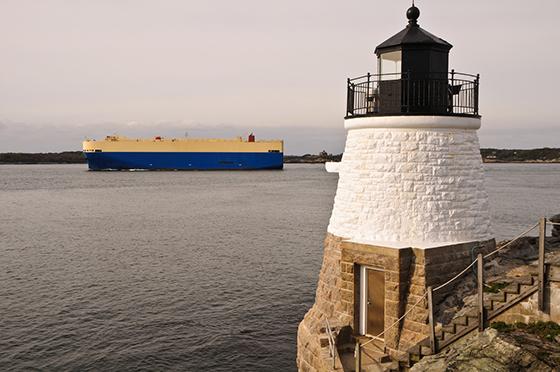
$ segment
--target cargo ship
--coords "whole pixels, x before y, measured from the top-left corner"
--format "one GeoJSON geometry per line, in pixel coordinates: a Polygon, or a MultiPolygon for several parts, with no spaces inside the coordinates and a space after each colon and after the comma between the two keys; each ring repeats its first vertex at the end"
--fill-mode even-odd
{"type": "Polygon", "coordinates": [[[108,136],[102,140],[84,140],[83,145],[83,152],[86,158],[90,170],[246,170],[266,170],[283,168],[283,140],[255,140],[255,136],[251,133],[246,140],[241,137],[229,139],[164,138],[159,136],[149,139],[133,139],[120,136],[108,136]]]}

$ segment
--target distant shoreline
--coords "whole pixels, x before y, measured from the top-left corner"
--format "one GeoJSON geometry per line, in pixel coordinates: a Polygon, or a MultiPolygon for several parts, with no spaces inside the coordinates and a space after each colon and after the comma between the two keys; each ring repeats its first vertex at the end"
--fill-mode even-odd
{"type": "MultiPolygon", "coordinates": [[[[501,149],[485,148],[480,150],[483,162],[487,164],[498,163],[555,164],[560,163],[560,148],[542,148],[525,150],[517,149],[501,149]]],[[[55,153],[0,153],[0,165],[53,164],[85,164],[86,160],[81,151],[66,151],[55,153]]],[[[284,164],[319,164],[327,162],[336,162],[341,160],[343,154],[331,154],[324,151],[318,154],[292,155],[284,155],[284,164]]]]}
{"type": "MultiPolygon", "coordinates": [[[[482,148],[481,153],[483,162],[487,164],[498,163],[517,163],[540,164],[555,164],[560,163],[560,148],[552,148],[522,149],[506,149],[482,148]]],[[[330,162],[337,162],[341,160],[343,154],[333,155],[323,151],[316,155],[312,154],[308,154],[300,156],[294,156],[288,155],[284,156],[284,163],[307,163],[312,164],[330,162]]]]}

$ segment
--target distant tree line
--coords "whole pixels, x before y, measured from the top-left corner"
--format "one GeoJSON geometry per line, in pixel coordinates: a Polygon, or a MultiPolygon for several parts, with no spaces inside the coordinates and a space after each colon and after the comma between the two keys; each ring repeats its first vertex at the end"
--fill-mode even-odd
{"type": "MultiPolygon", "coordinates": [[[[500,149],[486,148],[481,150],[482,159],[486,162],[553,162],[560,163],[560,148],[543,148],[526,150],[516,149],[500,149]]],[[[81,150],[71,152],[49,153],[0,153],[0,164],[79,164],[87,162],[81,150]]],[[[284,163],[323,163],[332,161],[336,162],[341,160],[343,154],[330,154],[322,150],[319,154],[307,154],[299,156],[289,155],[284,156],[284,163]]]]}
{"type": "Polygon", "coordinates": [[[560,162],[560,148],[544,148],[524,150],[516,149],[500,149],[486,148],[481,150],[482,159],[486,162],[560,162]]]}
{"type": "Polygon", "coordinates": [[[49,153],[0,153],[0,164],[72,164],[85,163],[85,157],[81,151],[75,151],[71,152],[49,153]]]}
{"type": "MultiPolygon", "coordinates": [[[[481,154],[484,162],[541,162],[560,163],[560,148],[545,148],[525,150],[517,149],[498,149],[488,148],[486,149],[481,149],[481,154]]],[[[316,155],[312,154],[307,154],[300,156],[285,156],[284,159],[285,163],[322,163],[332,161],[340,161],[342,157],[342,154],[334,155],[323,151],[316,155]]]]}
{"type": "Polygon", "coordinates": [[[337,162],[342,159],[342,154],[334,155],[330,154],[323,150],[318,154],[306,154],[301,156],[285,155],[284,158],[284,163],[319,163],[332,162],[330,161],[337,162]]]}

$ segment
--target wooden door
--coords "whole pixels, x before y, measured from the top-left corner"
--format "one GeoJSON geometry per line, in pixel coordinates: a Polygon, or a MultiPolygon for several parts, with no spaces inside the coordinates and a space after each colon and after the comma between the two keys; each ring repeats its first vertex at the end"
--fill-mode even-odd
{"type": "Polygon", "coordinates": [[[384,324],[385,284],[384,272],[382,271],[367,269],[367,299],[367,327],[366,332],[370,335],[376,336],[384,331],[384,324]]]}

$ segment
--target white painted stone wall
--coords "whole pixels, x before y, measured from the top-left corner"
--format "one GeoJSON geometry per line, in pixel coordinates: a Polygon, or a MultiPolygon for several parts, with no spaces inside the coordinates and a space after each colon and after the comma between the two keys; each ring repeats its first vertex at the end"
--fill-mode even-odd
{"type": "Polygon", "coordinates": [[[362,121],[356,130],[352,128],[352,119],[347,120],[348,133],[345,151],[339,169],[339,181],[328,231],[333,234],[360,243],[397,247],[409,247],[426,248],[454,243],[487,240],[492,238],[488,209],[488,203],[484,185],[484,174],[476,128],[480,127],[480,119],[475,119],[474,125],[460,125],[462,118],[438,118],[440,124],[435,128],[426,128],[426,117],[423,125],[410,121],[415,128],[406,128],[406,118],[401,119],[398,126],[388,127],[375,127],[380,123],[371,117],[371,128],[362,121]],[[448,129],[442,124],[442,120],[448,120],[448,129]]]}

